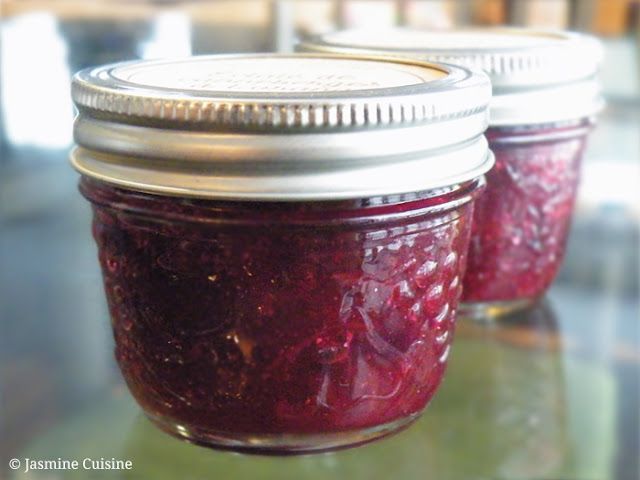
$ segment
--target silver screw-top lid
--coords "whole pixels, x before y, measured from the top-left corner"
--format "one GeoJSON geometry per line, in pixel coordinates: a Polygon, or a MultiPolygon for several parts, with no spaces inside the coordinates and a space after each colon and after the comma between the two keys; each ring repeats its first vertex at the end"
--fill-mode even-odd
{"type": "Polygon", "coordinates": [[[78,110],[74,131],[77,146],[72,153],[72,163],[82,174],[135,190],[210,198],[289,200],[351,198],[418,191],[450,185],[480,176],[491,167],[492,160],[482,133],[488,124],[486,111],[491,92],[487,76],[461,67],[438,65],[412,60],[331,55],[249,55],[194,57],[174,60],[130,62],[85,70],[73,77],[72,96],[78,110]]]}
{"type": "Polygon", "coordinates": [[[599,83],[596,78],[603,56],[602,44],[593,37],[576,33],[518,28],[474,28],[434,31],[398,28],[381,30],[358,29],[333,32],[304,41],[297,47],[300,51],[351,54],[370,54],[421,59],[430,61],[450,63],[484,70],[490,77],[495,91],[491,106],[491,125],[499,125],[552,122],[575,119],[592,115],[603,106],[599,83]]]}

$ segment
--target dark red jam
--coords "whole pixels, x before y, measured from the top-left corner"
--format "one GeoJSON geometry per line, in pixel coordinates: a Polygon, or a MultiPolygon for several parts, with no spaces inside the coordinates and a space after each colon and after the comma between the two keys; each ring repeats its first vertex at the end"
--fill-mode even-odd
{"type": "Polygon", "coordinates": [[[578,125],[519,128],[489,128],[487,137],[496,158],[496,165],[487,175],[487,189],[476,203],[467,271],[464,281],[463,302],[509,302],[519,300],[535,300],[546,291],[556,276],[563,258],[578,186],[580,167],[590,123],[585,121],[578,125]]]}
{"type": "Polygon", "coordinates": [[[237,434],[297,434],[353,431],[377,426],[415,415],[424,408],[442,379],[450,346],[469,238],[472,202],[481,185],[481,180],[419,194],[351,201],[313,202],[241,202],[187,199],[133,192],[84,178],[80,190],[94,204],[94,236],[97,241],[116,342],[116,356],[127,383],[136,399],[152,418],[230,438],[237,434]]]}

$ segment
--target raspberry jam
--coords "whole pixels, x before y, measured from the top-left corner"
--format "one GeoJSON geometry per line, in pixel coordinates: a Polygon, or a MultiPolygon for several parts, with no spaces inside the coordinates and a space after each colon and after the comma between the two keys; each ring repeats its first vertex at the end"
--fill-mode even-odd
{"type": "Polygon", "coordinates": [[[117,363],[131,392],[147,416],[163,430],[179,438],[215,448],[256,453],[293,454],[359,445],[402,429],[418,417],[441,383],[450,350],[466,261],[474,202],[494,161],[484,136],[491,85],[487,76],[461,67],[359,57],[258,54],[134,62],[82,71],[75,76],[72,92],[78,111],[71,162],[81,174],[80,191],[93,204],[93,226],[115,338],[117,363]]]}
{"type": "Polygon", "coordinates": [[[116,359],[133,394],[150,416],[206,436],[273,434],[336,434],[356,431],[414,418],[425,406],[442,379],[451,342],[470,229],[471,199],[477,193],[478,183],[424,193],[417,199],[373,199],[327,203],[253,203],[189,200],[130,192],[85,179],[80,189],[94,203],[94,228],[116,340],[116,359]]]}
{"type": "Polygon", "coordinates": [[[578,185],[580,166],[590,123],[586,120],[573,126],[562,125],[524,128],[492,127],[486,133],[496,158],[495,167],[487,175],[487,188],[476,204],[467,272],[464,281],[463,302],[504,302],[517,301],[528,302],[542,296],[558,273],[564,254],[578,185]]]}

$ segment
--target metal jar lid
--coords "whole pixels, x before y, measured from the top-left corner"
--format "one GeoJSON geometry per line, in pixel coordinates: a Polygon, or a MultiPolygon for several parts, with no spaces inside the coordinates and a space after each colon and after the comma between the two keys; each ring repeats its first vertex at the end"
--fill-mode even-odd
{"type": "Polygon", "coordinates": [[[491,103],[490,123],[495,126],[545,123],[570,120],[591,116],[599,111],[603,104],[597,75],[603,56],[602,44],[595,38],[577,33],[519,28],[474,28],[432,31],[397,28],[381,30],[348,30],[335,32],[309,39],[298,46],[299,51],[350,54],[369,54],[411,58],[456,64],[484,70],[492,80],[494,96],[491,103]]]}
{"type": "Polygon", "coordinates": [[[190,197],[250,200],[329,200],[413,192],[451,185],[483,175],[494,163],[483,134],[487,124],[487,107],[492,93],[488,76],[459,66],[429,64],[415,60],[331,55],[301,55],[255,54],[193,57],[173,60],[129,62],[80,71],[73,79],[72,96],[78,112],[74,127],[76,146],[71,155],[72,164],[83,175],[135,190],[190,197]]]}

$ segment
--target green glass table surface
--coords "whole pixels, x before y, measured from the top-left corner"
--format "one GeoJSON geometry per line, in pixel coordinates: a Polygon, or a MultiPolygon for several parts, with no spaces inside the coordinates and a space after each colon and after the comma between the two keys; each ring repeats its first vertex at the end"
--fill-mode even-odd
{"type": "Polygon", "coordinates": [[[423,415],[413,426],[394,436],[357,448],[330,453],[290,457],[267,457],[214,451],[175,439],[160,431],[145,418],[122,386],[115,386],[98,401],[55,425],[15,456],[21,459],[56,459],[113,458],[132,461],[132,469],[117,471],[59,471],[52,477],[50,472],[17,470],[14,474],[17,479],[40,478],[204,479],[208,478],[307,479],[422,479],[427,478],[450,479],[489,478],[528,479],[610,479],[615,450],[615,385],[610,370],[581,356],[578,347],[560,337],[552,304],[544,303],[529,311],[515,315],[498,324],[477,324],[461,319],[446,378],[440,390],[423,415]]]}

